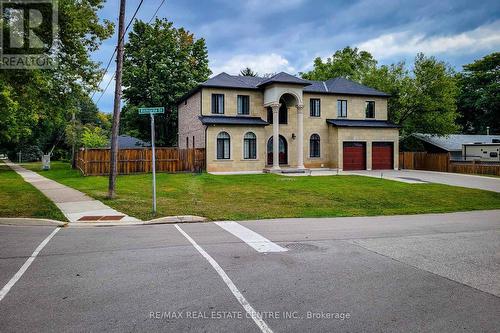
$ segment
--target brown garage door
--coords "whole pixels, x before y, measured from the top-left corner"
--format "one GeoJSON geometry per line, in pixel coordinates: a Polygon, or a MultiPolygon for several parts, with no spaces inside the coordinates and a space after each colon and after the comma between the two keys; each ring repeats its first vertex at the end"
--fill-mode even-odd
{"type": "Polygon", "coordinates": [[[373,142],[372,147],[372,169],[393,169],[393,142],[373,142]]]}
{"type": "Polygon", "coordinates": [[[343,170],[362,170],[366,169],[366,146],[364,142],[344,142],[343,147],[343,170]]]}

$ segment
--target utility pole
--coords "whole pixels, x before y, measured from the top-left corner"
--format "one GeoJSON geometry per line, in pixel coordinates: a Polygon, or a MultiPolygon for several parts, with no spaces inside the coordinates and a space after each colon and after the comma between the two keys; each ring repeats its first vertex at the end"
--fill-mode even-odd
{"type": "Polygon", "coordinates": [[[121,92],[122,72],[123,63],[124,43],[124,28],[126,0],[120,0],[120,7],[118,33],[117,58],[116,63],[115,86],[114,106],[113,115],[113,120],[111,141],[110,164],[110,169],[108,191],[108,198],[113,198],[115,195],[115,189],[117,170],[118,148],[118,139],[121,105],[121,98],[122,90],[121,92]]]}

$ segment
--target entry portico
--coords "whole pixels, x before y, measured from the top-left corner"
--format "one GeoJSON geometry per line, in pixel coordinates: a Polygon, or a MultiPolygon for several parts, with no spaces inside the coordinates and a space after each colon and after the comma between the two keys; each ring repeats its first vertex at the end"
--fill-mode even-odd
{"type": "Polygon", "coordinates": [[[263,88],[264,100],[264,106],[272,108],[273,128],[273,162],[271,170],[276,171],[281,169],[279,163],[279,145],[280,127],[279,114],[282,103],[285,108],[287,113],[289,109],[295,109],[296,117],[296,136],[297,140],[296,147],[296,163],[295,167],[298,169],[305,169],[304,164],[303,153],[304,149],[303,144],[303,135],[304,131],[303,126],[303,87],[310,85],[310,83],[298,78],[285,73],[279,73],[271,78],[260,83],[259,87],[263,88]]]}

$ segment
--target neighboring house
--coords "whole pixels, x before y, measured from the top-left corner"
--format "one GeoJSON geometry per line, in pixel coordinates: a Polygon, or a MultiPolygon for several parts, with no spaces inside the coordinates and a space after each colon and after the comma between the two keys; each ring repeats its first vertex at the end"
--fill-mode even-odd
{"type": "Polygon", "coordinates": [[[466,161],[471,161],[494,162],[500,162],[500,139],[496,143],[477,143],[463,144],[462,152],[463,160],[466,161]]]}
{"type": "MultiPolygon", "coordinates": [[[[451,160],[466,160],[468,155],[471,161],[475,155],[479,156],[476,152],[476,148],[464,148],[464,145],[470,147],[478,147],[485,144],[488,145],[500,143],[500,136],[496,135],[469,135],[461,134],[439,135],[416,133],[412,135],[420,141],[421,141],[426,151],[430,153],[450,153],[451,160]]],[[[479,147],[479,152],[481,152],[481,156],[484,155],[479,147]]]]}
{"type": "Polygon", "coordinates": [[[206,148],[206,159],[207,171],[260,171],[265,170],[277,172],[284,168],[300,169],[326,167],[346,170],[398,168],[398,127],[387,120],[387,94],[342,78],[337,78],[326,81],[308,81],[282,72],[269,78],[229,75],[223,72],[201,84],[178,102],[179,148],[193,147],[206,148]]]}
{"type": "MultiPolygon", "coordinates": [[[[137,148],[146,147],[150,147],[150,143],[146,142],[134,137],[126,135],[119,135],[118,138],[118,148],[121,149],[137,148]]],[[[110,147],[111,143],[109,143],[110,147]]]]}

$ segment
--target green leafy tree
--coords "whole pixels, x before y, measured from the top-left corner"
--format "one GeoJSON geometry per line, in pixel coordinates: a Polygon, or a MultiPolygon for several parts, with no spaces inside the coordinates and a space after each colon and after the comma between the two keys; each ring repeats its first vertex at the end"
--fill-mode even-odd
{"type": "MultiPolygon", "coordinates": [[[[86,95],[91,89],[95,88],[101,75],[98,63],[92,61],[89,54],[97,49],[102,41],[112,35],[113,25],[108,21],[99,19],[97,13],[102,7],[104,0],[59,0],[58,5],[59,10],[58,21],[59,29],[57,42],[59,47],[54,48],[52,56],[57,60],[58,65],[51,69],[19,70],[2,70],[0,78],[0,146],[13,150],[25,145],[36,145],[45,151],[49,150],[63,138],[67,121],[71,118],[71,112],[82,95],[86,95]]],[[[50,38],[41,31],[42,40],[50,38]]]]}
{"type": "Polygon", "coordinates": [[[452,68],[442,61],[438,61],[435,57],[427,57],[421,53],[416,56],[412,73],[407,69],[404,63],[400,63],[389,66],[383,66],[371,70],[365,77],[362,83],[390,94],[388,105],[389,119],[402,126],[401,133],[403,137],[416,132],[436,134],[450,134],[455,132],[459,129],[455,122],[457,116],[456,107],[457,85],[452,68]]]}
{"type": "Polygon", "coordinates": [[[240,75],[244,76],[248,76],[255,77],[259,75],[250,68],[251,67],[246,67],[240,71],[240,75]]]}
{"type": "Polygon", "coordinates": [[[81,139],[81,143],[83,147],[88,148],[102,148],[107,146],[109,141],[108,138],[102,129],[98,127],[88,125],[84,127],[81,139]]]}
{"type": "Polygon", "coordinates": [[[458,122],[465,133],[482,134],[486,132],[486,127],[490,126],[490,132],[500,134],[500,52],[496,52],[475,61],[471,64],[463,66],[463,72],[457,75],[459,90],[458,101],[457,105],[459,114],[458,122]]]}
{"type": "Polygon", "coordinates": [[[148,24],[139,20],[135,22],[125,47],[125,54],[123,74],[124,96],[127,102],[122,112],[121,124],[123,132],[147,141],[150,136],[150,121],[148,117],[138,115],[137,107],[146,106],[162,106],[166,108],[166,114],[155,117],[157,145],[169,146],[177,143],[177,118],[176,101],[202,81],[206,81],[211,73],[208,66],[207,50],[204,39],[196,39],[193,34],[182,28],[175,28],[170,21],[157,19],[153,24],[148,24]]]}
{"type": "Polygon", "coordinates": [[[314,66],[312,71],[299,73],[304,79],[325,81],[332,78],[339,77],[343,77],[354,81],[361,82],[367,73],[376,67],[377,62],[369,52],[357,50],[359,48],[352,48],[348,46],[341,50],[336,51],[335,53],[324,62],[319,56],[314,61],[314,66]]]}

